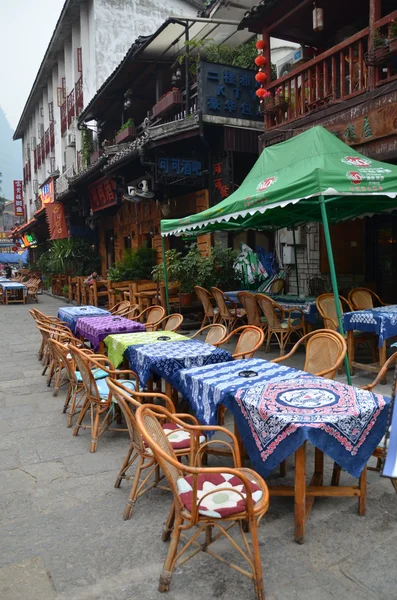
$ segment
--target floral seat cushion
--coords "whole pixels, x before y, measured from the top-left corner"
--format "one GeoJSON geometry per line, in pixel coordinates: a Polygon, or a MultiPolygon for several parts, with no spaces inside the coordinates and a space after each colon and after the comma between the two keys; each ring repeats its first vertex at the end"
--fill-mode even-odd
{"type": "MultiPolygon", "coordinates": [[[[189,432],[185,430],[180,426],[175,423],[162,423],[162,428],[165,434],[166,434],[171,445],[174,450],[186,450],[190,448],[190,441],[191,437],[189,432]]],[[[199,440],[200,444],[204,443],[206,439],[204,435],[200,435],[199,440]]],[[[152,453],[151,449],[148,449],[148,453],[151,454],[152,453]]]]}
{"type": "MultiPolygon", "coordinates": [[[[198,485],[197,500],[199,504],[199,514],[210,517],[219,518],[223,518],[246,510],[246,490],[244,485],[238,476],[225,473],[217,474],[207,474],[203,473],[198,476],[198,485]],[[200,505],[200,498],[205,497],[200,505]]],[[[192,511],[193,488],[193,476],[190,475],[183,478],[179,478],[177,482],[178,493],[185,508],[190,512],[192,511]]],[[[250,476],[250,482],[253,501],[255,505],[261,499],[263,494],[262,490],[250,476]]]]}

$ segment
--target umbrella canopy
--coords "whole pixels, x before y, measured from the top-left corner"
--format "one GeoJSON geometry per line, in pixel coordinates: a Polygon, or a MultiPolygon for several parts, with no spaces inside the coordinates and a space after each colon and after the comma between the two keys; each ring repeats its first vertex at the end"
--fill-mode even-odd
{"type": "Polygon", "coordinates": [[[19,262],[26,263],[28,259],[28,252],[26,249],[24,252],[20,254],[16,253],[0,253],[0,264],[9,263],[11,263],[18,264],[19,262]]]}
{"type": "Polygon", "coordinates": [[[267,229],[296,226],[306,222],[322,222],[322,215],[319,197],[324,196],[327,207],[328,221],[335,222],[394,209],[397,205],[397,166],[367,158],[355,151],[321,126],[317,126],[289,140],[264,150],[240,187],[226,199],[205,211],[180,219],[161,220],[161,235],[178,235],[184,232],[203,233],[222,230],[235,231],[246,229],[267,229]]]}

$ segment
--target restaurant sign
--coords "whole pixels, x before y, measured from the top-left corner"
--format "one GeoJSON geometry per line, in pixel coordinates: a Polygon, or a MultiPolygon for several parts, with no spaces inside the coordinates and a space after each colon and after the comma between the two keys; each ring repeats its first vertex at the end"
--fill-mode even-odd
{"type": "Polygon", "coordinates": [[[24,215],[23,195],[22,186],[22,180],[14,180],[13,184],[14,186],[14,212],[15,216],[19,217],[23,217],[24,215]]]}
{"type": "Polygon", "coordinates": [[[202,182],[203,170],[201,161],[194,158],[170,157],[158,157],[156,164],[156,182],[159,183],[177,184],[184,185],[196,185],[202,182]]]}
{"type": "Polygon", "coordinates": [[[88,186],[88,191],[91,208],[94,212],[117,204],[116,185],[115,181],[109,178],[103,178],[88,186]]]}
{"type": "Polygon", "coordinates": [[[50,234],[50,238],[51,240],[67,238],[69,235],[64,212],[64,208],[63,204],[56,202],[58,203],[47,203],[45,207],[46,211],[46,215],[48,223],[50,234]]]}
{"type": "Polygon", "coordinates": [[[51,179],[40,187],[39,195],[41,199],[42,203],[43,206],[49,203],[53,203],[55,199],[54,194],[54,181],[51,177],[51,179]]]}
{"type": "Polygon", "coordinates": [[[200,65],[199,76],[199,90],[200,104],[203,115],[209,115],[237,119],[263,121],[263,116],[259,114],[259,104],[255,93],[258,85],[255,79],[255,71],[246,69],[222,65],[203,61],[200,65]]]}

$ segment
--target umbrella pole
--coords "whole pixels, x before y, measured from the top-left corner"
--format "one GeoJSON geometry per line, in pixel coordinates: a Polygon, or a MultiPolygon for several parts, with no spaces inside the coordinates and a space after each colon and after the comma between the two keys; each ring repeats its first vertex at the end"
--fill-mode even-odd
{"type": "Polygon", "coordinates": [[[296,282],[297,288],[297,292],[298,298],[300,294],[299,287],[299,279],[298,270],[297,251],[296,244],[295,227],[292,228],[293,236],[294,252],[295,262],[296,282]]]}
{"type": "MultiPolygon", "coordinates": [[[[336,311],[339,324],[339,330],[342,335],[344,335],[344,331],[340,306],[338,287],[335,267],[330,233],[328,220],[324,196],[320,195],[319,200],[324,232],[330,270],[331,281],[335,302],[336,311]]],[[[344,360],[348,384],[351,385],[351,374],[347,354],[344,360]]]]}
{"type": "Polygon", "coordinates": [[[165,290],[166,302],[166,306],[167,314],[170,314],[169,298],[168,281],[168,276],[166,258],[165,244],[165,240],[164,236],[161,236],[162,242],[162,256],[163,260],[164,280],[165,290]]]}

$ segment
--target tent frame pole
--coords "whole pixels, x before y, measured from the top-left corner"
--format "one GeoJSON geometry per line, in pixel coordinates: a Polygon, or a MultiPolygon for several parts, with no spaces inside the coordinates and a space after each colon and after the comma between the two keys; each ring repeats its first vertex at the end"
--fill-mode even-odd
{"type": "Polygon", "coordinates": [[[296,240],[295,227],[292,228],[293,238],[294,251],[295,263],[296,285],[297,285],[297,296],[300,297],[299,282],[298,266],[297,253],[296,240]]]}
{"type": "MultiPolygon", "coordinates": [[[[328,257],[332,287],[335,302],[335,306],[338,319],[340,333],[344,336],[345,334],[343,326],[341,309],[340,307],[339,294],[333,252],[326,206],[324,196],[320,194],[319,200],[325,239],[328,257]]],[[[348,358],[346,354],[344,361],[346,370],[347,381],[350,386],[352,382],[348,358]]]]}
{"type": "Polygon", "coordinates": [[[170,314],[169,298],[168,279],[168,275],[166,259],[165,242],[165,237],[161,235],[162,245],[162,257],[163,261],[164,281],[165,288],[166,306],[167,314],[170,314]]]}

